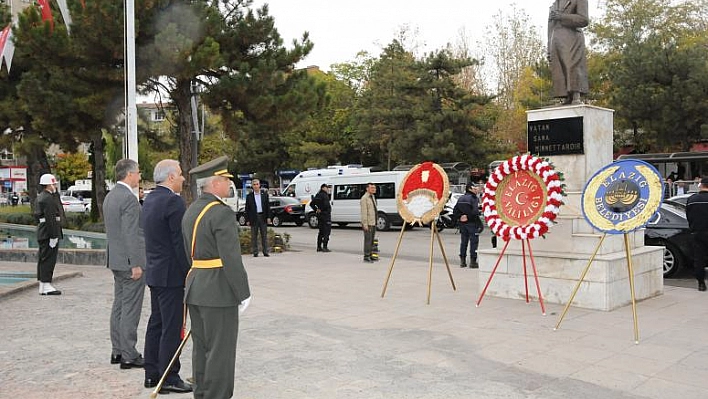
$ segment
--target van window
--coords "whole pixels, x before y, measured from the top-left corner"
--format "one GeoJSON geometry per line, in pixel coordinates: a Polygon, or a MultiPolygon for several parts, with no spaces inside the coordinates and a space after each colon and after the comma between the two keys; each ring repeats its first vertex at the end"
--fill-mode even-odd
{"type": "MultiPolygon", "coordinates": [[[[355,184],[335,185],[333,196],[334,200],[358,200],[363,196],[366,191],[367,183],[362,184],[355,184]]],[[[377,190],[376,199],[395,199],[396,195],[395,187],[395,183],[390,182],[388,183],[375,183],[377,190]]]]}

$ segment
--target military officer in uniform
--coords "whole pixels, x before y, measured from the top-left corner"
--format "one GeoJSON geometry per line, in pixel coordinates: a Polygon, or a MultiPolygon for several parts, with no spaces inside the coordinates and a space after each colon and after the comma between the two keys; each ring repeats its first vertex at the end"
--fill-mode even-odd
{"type": "Polygon", "coordinates": [[[189,206],[182,220],[182,230],[186,250],[192,266],[186,280],[185,299],[190,317],[193,349],[194,398],[199,399],[224,399],[232,397],[234,388],[235,358],[238,331],[239,313],[244,311],[250,302],[250,292],[247,275],[241,259],[237,222],[235,214],[222,200],[229,192],[229,179],[233,177],[227,170],[227,157],[223,156],[190,170],[203,194],[189,206]]]}
{"type": "Polygon", "coordinates": [[[63,210],[61,203],[55,194],[56,190],[56,178],[51,174],[43,174],[40,178],[40,185],[44,188],[37,196],[34,215],[38,223],[37,228],[37,238],[39,246],[38,262],[37,267],[37,278],[39,281],[39,295],[61,295],[61,292],[55,288],[51,284],[58,254],[58,241],[63,238],[63,234],[61,224],[62,222],[63,210]]]}

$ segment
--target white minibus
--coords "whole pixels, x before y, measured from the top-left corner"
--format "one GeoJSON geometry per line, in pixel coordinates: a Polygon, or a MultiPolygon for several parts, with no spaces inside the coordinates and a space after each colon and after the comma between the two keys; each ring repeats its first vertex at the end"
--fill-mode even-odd
{"type": "MultiPolygon", "coordinates": [[[[374,183],[377,188],[376,196],[377,202],[377,230],[389,230],[392,225],[402,226],[403,221],[397,210],[396,196],[399,187],[407,171],[387,171],[385,172],[374,172],[367,174],[339,176],[331,176],[324,182],[332,187],[331,194],[332,216],[332,222],[344,227],[350,223],[360,223],[360,199],[364,195],[368,183],[374,183]]],[[[317,227],[317,217],[311,210],[308,214],[308,224],[313,228],[317,227]]]]}

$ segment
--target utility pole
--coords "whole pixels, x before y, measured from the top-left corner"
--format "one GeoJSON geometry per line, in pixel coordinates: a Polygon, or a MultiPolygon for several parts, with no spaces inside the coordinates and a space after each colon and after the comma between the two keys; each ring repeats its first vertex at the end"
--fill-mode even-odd
{"type": "Polygon", "coordinates": [[[125,56],[126,94],[126,99],[125,154],[128,158],[138,162],[138,156],[137,119],[136,94],[135,61],[135,19],[134,0],[125,0],[125,50],[126,48],[125,56]]]}

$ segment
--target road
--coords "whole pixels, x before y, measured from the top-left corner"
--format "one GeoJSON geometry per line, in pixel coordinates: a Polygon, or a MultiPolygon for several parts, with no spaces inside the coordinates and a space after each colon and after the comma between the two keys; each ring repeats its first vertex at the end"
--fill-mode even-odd
{"type": "MultiPolygon", "coordinates": [[[[430,232],[428,228],[417,227],[413,229],[405,230],[399,251],[398,258],[407,260],[428,261],[430,252],[430,232]]],[[[329,246],[331,250],[339,252],[363,255],[363,235],[359,225],[354,224],[343,227],[333,225],[329,246]]],[[[292,225],[285,225],[275,229],[276,231],[290,234],[290,241],[291,249],[297,251],[315,251],[316,245],[317,230],[310,228],[306,225],[299,227],[292,225]]],[[[395,227],[388,231],[376,232],[379,240],[380,256],[384,259],[391,259],[400,235],[400,227],[395,227]]],[[[450,265],[457,267],[458,261],[460,236],[457,230],[447,229],[440,233],[450,265]]],[[[674,278],[668,278],[664,280],[664,285],[680,287],[694,288],[696,284],[690,269],[684,269],[678,271],[674,278]]],[[[479,250],[492,248],[490,231],[487,227],[480,236],[479,250]]],[[[439,246],[435,241],[433,248],[434,259],[435,265],[443,261],[439,246]]]]}
{"type": "MultiPolygon", "coordinates": [[[[398,258],[409,260],[419,260],[424,261],[429,259],[431,239],[431,234],[429,229],[425,227],[417,227],[405,231],[398,254],[398,258]]],[[[343,227],[334,225],[330,237],[329,248],[333,251],[363,255],[363,235],[359,225],[350,225],[343,227]]],[[[290,243],[293,250],[309,250],[314,251],[316,247],[317,229],[311,229],[306,225],[301,227],[291,226],[281,226],[275,230],[291,234],[290,243]]],[[[459,252],[460,236],[456,229],[446,229],[439,234],[444,246],[446,255],[451,264],[457,266],[459,261],[459,252]]],[[[381,258],[391,259],[401,233],[399,227],[395,227],[388,231],[377,231],[381,258]]],[[[491,248],[491,233],[486,229],[480,237],[480,249],[491,248]]],[[[439,245],[435,239],[433,248],[434,260],[443,261],[439,245]]]]}

